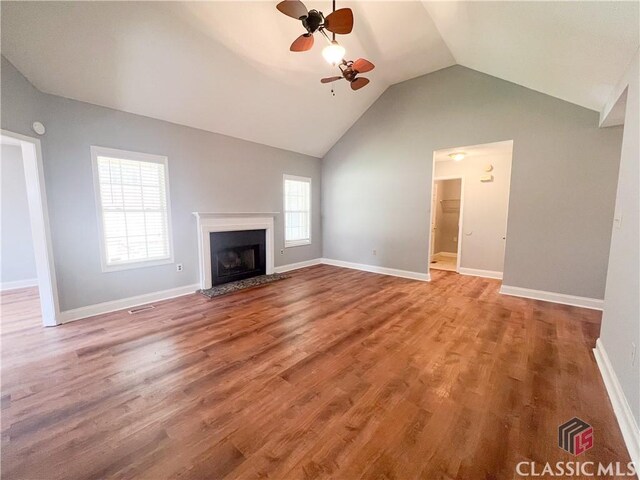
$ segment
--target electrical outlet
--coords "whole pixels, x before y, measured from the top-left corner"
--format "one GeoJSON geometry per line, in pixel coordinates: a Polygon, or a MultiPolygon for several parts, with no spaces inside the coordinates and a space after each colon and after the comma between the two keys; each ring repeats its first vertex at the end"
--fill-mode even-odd
{"type": "Polygon", "coordinates": [[[632,342],[631,347],[631,365],[634,366],[635,366],[636,361],[637,357],[637,351],[636,344],[632,342]]]}
{"type": "Polygon", "coordinates": [[[373,255],[376,256],[377,256],[377,250],[375,249],[373,249],[372,252],[373,255]]]}
{"type": "Polygon", "coordinates": [[[280,252],[281,255],[284,255],[284,249],[281,249],[280,252]]]}
{"type": "Polygon", "coordinates": [[[183,264],[176,264],[176,271],[178,272],[182,272],[183,270],[183,264]]]}

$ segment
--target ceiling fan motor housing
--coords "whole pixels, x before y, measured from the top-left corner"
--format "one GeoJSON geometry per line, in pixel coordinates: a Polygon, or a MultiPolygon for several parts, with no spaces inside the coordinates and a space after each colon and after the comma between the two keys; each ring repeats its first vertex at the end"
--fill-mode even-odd
{"type": "Polygon", "coordinates": [[[309,33],[313,33],[318,30],[318,29],[324,22],[324,17],[322,13],[316,10],[309,10],[307,17],[303,18],[302,21],[303,25],[309,33]]]}
{"type": "Polygon", "coordinates": [[[343,70],[343,76],[344,76],[346,80],[350,81],[350,82],[354,80],[358,72],[357,72],[350,66],[349,66],[343,70]]]}

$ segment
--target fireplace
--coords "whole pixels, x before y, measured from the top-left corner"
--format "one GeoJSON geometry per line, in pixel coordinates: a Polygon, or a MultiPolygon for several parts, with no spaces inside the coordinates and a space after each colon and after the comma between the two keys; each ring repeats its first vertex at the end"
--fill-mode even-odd
{"type": "Polygon", "coordinates": [[[265,238],[264,255],[260,257],[260,262],[265,261],[265,274],[274,274],[274,217],[279,212],[192,212],[197,220],[197,230],[199,265],[199,288],[206,289],[213,287],[212,275],[214,250],[218,249],[217,244],[212,245],[211,238],[211,233],[250,231],[260,230],[264,232],[265,238]]]}
{"type": "Polygon", "coordinates": [[[266,274],[266,230],[246,230],[232,231],[210,232],[211,265],[212,285],[218,285],[266,274]]]}

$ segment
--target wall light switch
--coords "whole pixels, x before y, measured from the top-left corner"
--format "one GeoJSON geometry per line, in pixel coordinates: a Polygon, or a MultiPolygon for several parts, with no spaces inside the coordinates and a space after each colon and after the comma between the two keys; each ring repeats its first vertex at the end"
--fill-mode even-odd
{"type": "Polygon", "coordinates": [[[622,214],[619,212],[615,214],[614,219],[614,226],[619,229],[620,227],[621,229],[622,219],[622,214]]]}

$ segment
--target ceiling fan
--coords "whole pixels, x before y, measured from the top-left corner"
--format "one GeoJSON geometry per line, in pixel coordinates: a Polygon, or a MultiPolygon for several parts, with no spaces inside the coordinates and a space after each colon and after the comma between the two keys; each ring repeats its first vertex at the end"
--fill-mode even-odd
{"type": "Polygon", "coordinates": [[[350,82],[351,88],[353,90],[357,90],[365,86],[369,83],[369,79],[365,77],[358,77],[358,74],[365,73],[374,69],[375,67],[373,63],[365,59],[360,58],[354,61],[348,61],[342,60],[342,63],[338,65],[342,75],[324,78],[321,79],[321,83],[330,83],[339,80],[343,78],[350,82]]]}
{"type": "Polygon", "coordinates": [[[333,11],[325,17],[322,12],[314,9],[309,11],[300,0],[282,0],[276,7],[279,11],[286,15],[301,21],[303,26],[307,32],[299,36],[290,46],[290,50],[296,52],[306,51],[312,48],[314,41],[313,34],[317,31],[323,34],[328,41],[333,45],[339,46],[335,40],[335,34],[349,34],[353,28],[353,11],[349,8],[335,9],[335,0],[333,3],[333,11]],[[329,39],[325,29],[333,33],[333,40],[329,39]]]}

